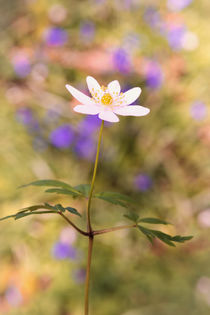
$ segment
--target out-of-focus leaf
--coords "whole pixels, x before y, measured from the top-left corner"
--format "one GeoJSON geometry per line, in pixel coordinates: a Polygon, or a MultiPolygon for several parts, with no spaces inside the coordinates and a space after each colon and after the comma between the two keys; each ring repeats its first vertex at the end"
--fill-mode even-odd
{"type": "Polygon", "coordinates": [[[129,213],[124,215],[124,217],[125,217],[130,220],[136,223],[139,221],[139,215],[138,215],[134,212],[129,212],[129,213]]]}
{"type": "Polygon", "coordinates": [[[45,205],[46,209],[57,210],[57,208],[56,207],[51,205],[48,203],[44,203],[44,207],[45,205]]]}
{"type": "Polygon", "coordinates": [[[15,215],[11,215],[0,218],[0,222],[1,221],[11,218],[13,218],[17,215],[13,214],[15,215]]]}
{"type": "Polygon", "coordinates": [[[17,220],[30,215],[34,215],[34,214],[36,215],[41,214],[45,214],[56,213],[56,211],[36,211],[38,212],[33,212],[21,213],[17,213],[14,219],[17,220]]]}
{"type": "Polygon", "coordinates": [[[99,193],[95,193],[93,197],[104,200],[111,203],[116,205],[120,205],[127,208],[129,203],[135,203],[135,201],[131,198],[123,194],[112,192],[103,192],[99,193]]]}
{"type": "Polygon", "coordinates": [[[91,185],[89,184],[79,184],[81,185],[74,186],[74,190],[75,189],[80,192],[80,193],[86,197],[90,196],[89,195],[91,185]]]}
{"type": "Polygon", "coordinates": [[[20,188],[26,187],[29,186],[36,186],[49,187],[53,187],[44,191],[50,193],[54,193],[61,194],[70,195],[75,198],[85,196],[87,198],[90,190],[90,185],[88,184],[81,184],[74,187],[73,187],[70,185],[61,181],[55,180],[38,180],[22,186],[20,188]]]}
{"type": "Polygon", "coordinates": [[[61,181],[48,179],[49,180],[42,179],[44,180],[39,180],[31,182],[31,183],[20,186],[20,188],[22,188],[30,186],[43,186],[54,187],[58,187],[68,189],[72,190],[70,189],[74,188],[70,185],[61,181]]]}
{"type": "Polygon", "coordinates": [[[81,197],[88,197],[90,188],[90,185],[86,184],[84,185],[79,185],[74,187],[70,189],[69,189],[51,188],[46,190],[45,192],[51,193],[55,193],[60,194],[70,195],[74,198],[81,197]]]}
{"type": "Polygon", "coordinates": [[[143,218],[138,220],[138,222],[140,222],[152,224],[159,224],[168,225],[169,223],[163,220],[157,218],[153,218],[149,217],[147,218],[143,218]]]}
{"type": "Polygon", "coordinates": [[[76,189],[71,190],[63,189],[55,188],[51,188],[46,190],[45,191],[45,192],[50,193],[55,193],[59,194],[70,195],[74,198],[81,196],[81,193],[75,190],[76,189]]]}
{"type": "Polygon", "coordinates": [[[38,204],[40,205],[36,205],[27,207],[20,209],[19,213],[20,211],[21,213],[25,212],[30,211],[35,211],[39,209],[50,209],[49,205],[45,204],[44,205],[42,204],[38,204]]]}
{"type": "Polygon", "coordinates": [[[174,242],[182,243],[189,240],[193,238],[193,236],[182,236],[178,235],[174,236],[169,235],[160,231],[146,228],[140,225],[138,225],[139,230],[145,235],[146,235],[148,239],[149,239],[151,243],[155,237],[159,239],[163,242],[170,246],[176,247],[175,246],[174,242]]]}

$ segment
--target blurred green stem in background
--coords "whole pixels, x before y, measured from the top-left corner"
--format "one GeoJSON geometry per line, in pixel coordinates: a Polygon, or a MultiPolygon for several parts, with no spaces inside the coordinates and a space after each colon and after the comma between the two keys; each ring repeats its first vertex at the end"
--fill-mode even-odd
{"type": "Polygon", "coordinates": [[[99,138],[98,143],[97,150],[94,167],[93,174],[88,202],[87,211],[87,231],[89,234],[88,256],[86,275],[85,290],[85,315],[88,315],[89,303],[89,296],[90,276],[90,272],[92,253],[94,237],[94,236],[92,232],[91,221],[90,213],[91,201],[93,192],[97,169],[99,157],[102,134],[104,123],[103,119],[101,125],[101,126],[99,134],[99,138]]]}

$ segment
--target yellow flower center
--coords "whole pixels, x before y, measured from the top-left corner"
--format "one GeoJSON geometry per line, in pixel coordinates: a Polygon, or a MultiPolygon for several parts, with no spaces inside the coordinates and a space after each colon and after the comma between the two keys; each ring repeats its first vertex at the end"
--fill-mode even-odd
{"type": "Polygon", "coordinates": [[[111,95],[109,93],[105,93],[101,99],[101,103],[105,105],[111,105],[113,103],[113,99],[111,95]]]}

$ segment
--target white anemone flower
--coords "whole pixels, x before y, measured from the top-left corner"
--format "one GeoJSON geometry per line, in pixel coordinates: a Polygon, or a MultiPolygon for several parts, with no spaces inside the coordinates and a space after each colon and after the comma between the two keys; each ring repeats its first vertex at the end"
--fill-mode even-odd
{"type": "Polygon", "coordinates": [[[83,93],[73,87],[67,84],[66,87],[71,94],[81,103],[73,108],[76,112],[84,114],[94,115],[98,115],[99,119],[111,122],[118,122],[119,120],[117,115],[128,116],[143,116],[147,115],[151,111],[147,108],[139,105],[130,105],[140,96],[141,90],[138,86],[131,89],[124,93],[121,92],[119,81],[115,80],[109,83],[107,87],[101,86],[99,84],[92,76],[88,76],[86,80],[87,82],[88,88],[92,97],[89,97],[83,93]]]}

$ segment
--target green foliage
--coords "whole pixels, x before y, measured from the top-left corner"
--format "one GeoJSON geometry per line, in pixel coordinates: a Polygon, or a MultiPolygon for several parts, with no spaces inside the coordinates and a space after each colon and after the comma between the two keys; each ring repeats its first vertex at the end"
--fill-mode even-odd
{"type": "Polygon", "coordinates": [[[32,212],[20,213],[16,213],[18,214],[14,215],[14,219],[17,220],[30,215],[34,215],[35,213],[35,215],[44,214],[56,213],[56,211],[38,211],[36,212],[32,212]]]}
{"type": "MultiPolygon", "coordinates": [[[[173,237],[167,234],[160,231],[147,228],[144,227],[140,225],[137,225],[138,229],[146,236],[152,244],[155,237],[159,239],[163,242],[170,246],[174,246],[176,245],[172,242],[178,242],[180,243],[191,239],[192,237],[193,236],[189,236],[183,237],[178,235],[173,237]]],[[[140,222],[150,224],[161,224],[165,225],[169,224],[169,223],[163,220],[156,218],[147,217],[145,218],[140,218],[138,217],[140,216],[133,212],[129,212],[129,213],[124,215],[126,218],[137,224],[140,222]]]]}
{"type": "Polygon", "coordinates": [[[71,190],[72,188],[70,185],[61,181],[55,180],[50,180],[52,179],[47,180],[43,179],[44,180],[39,180],[31,182],[31,183],[20,186],[20,188],[24,188],[30,186],[42,186],[57,187],[69,189],[71,190]]]}
{"type": "Polygon", "coordinates": [[[81,184],[74,187],[68,184],[61,181],[55,180],[44,180],[46,179],[35,181],[25,185],[20,186],[20,188],[24,188],[30,186],[34,186],[51,187],[55,187],[53,188],[46,189],[45,192],[50,193],[62,194],[66,195],[70,195],[74,198],[83,197],[88,197],[90,189],[90,185],[88,184],[81,184]]]}
{"type": "Polygon", "coordinates": [[[7,220],[5,219],[13,218],[16,220],[30,215],[39,214],[43,214],[58,213],[67,211],[71,213],[76,215],[81,216],[81,215],[75,208],[69,207],[64,207],[60,204],[55,204],[57,205],[53,206],[47,203],[43,204],[41,204],[27,207],[22,209],[16,213],[12,215],[6,216],[2,218],[0,218],[0,221],[7,220]],[[45,211],[38,211],[36,210],[41,210],[39,209],[45,209],[45,211]]]}
{"type": "Polygon", "coordinates": [[[80,192],[83,196],[88,197],[89,195],[91,185],[89,184],[79,184],[81,185],[74,186],[74,190],[75,189],[80,192]]]}
{"type": "Polygon", "coordinates": [[[190,240],[194,237],[192,236],[182,236],[178,235],[174,236],[169,235],[160,231],[147,228],[144,227],[140,225],[138,225],[138,229],[148,238],[151,243],[153,243],[154,238],[157,238],[166,244],[170,246],[176,247],[175,246],[174,242],[183,243],[186,241],[190,240]]]}
{"type": "Polygon", "coordinates": [[[133,199],[123,194],[114,192],[101,192],[99,193],[95,193],[93,197],[104,200],[110,203],[117,205],[119,205],[126,208],[128,207],[130,203],[134,204],[136,202],[133,199]]]}
{"type": "Polygon", "coordinates": [[[143,223],[154,224],[161,224],[166,225],[171,224],[163,220],[156,218],[147,217],[145,218],[139,218],[139,214],[138,216],[135,212],[131,212],[131,210],[129,213],[124,215],[124,217],[125,217],[130,220],[136,223],[143,222],[143,223]]]}
{"type": "Polygon", "coordinates": [[[77,197],[81,196],[81,193],[74,191],[66,189],[51,188],[46,190],[45,191],[45,192],[50,193],[54,193],[58,194],[69,195],[73,197],[73,198],[77,198],[77,197]]]}
{"type": "Polygon", "coordinates": [[[129,213],[124,215],[124,217],[125,217],[130,220],[136,223],[137,223],[139,219],[139,215],[137,215],[137,214],[133,212],[129,212],[129,213]]]}
{"type": "Polygon", "coordinates": [[[140,222],[152,224],[161,224],[166,225],[171,224],[163,220],[156,218],[146,217],[148,218],[143,218],[138,220],[138,222],[140,222]]]}

